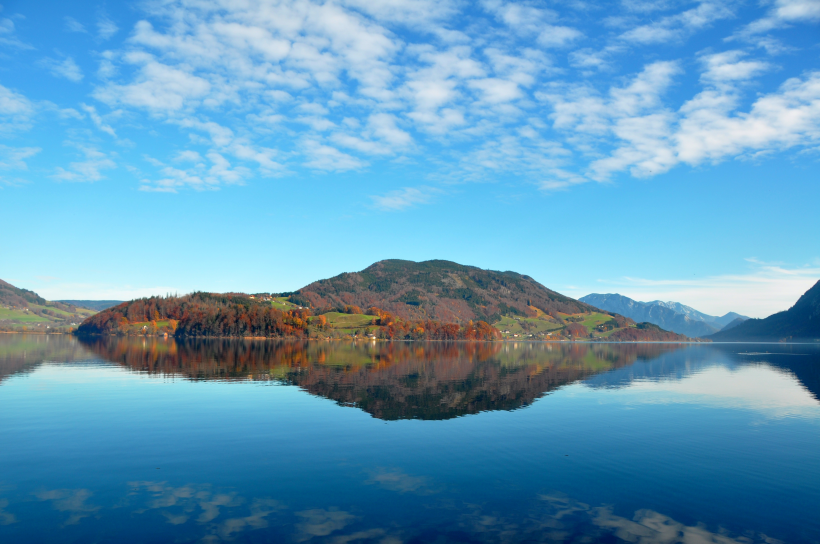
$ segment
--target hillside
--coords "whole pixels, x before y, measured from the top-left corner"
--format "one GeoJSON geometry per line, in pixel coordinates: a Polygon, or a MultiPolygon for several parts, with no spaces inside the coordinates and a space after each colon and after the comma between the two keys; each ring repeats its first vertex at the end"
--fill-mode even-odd
{"type": "Polygon", "coordinates": [[[572,314],[595,311],[593,307],[550,290],[528,276],[512,272],[491,271],[441,260],[418,262],[399,260],[385,260],[376,263],[359,272],[344,273],[329,279],[319,280],[299,290],[290,300],[308,305],[315,309],[353,305],[362,308],[378,307],[403,319],[432,319],[443,322],[465,323],[470,320],[481,320],[492,323],[507,315],[536,317],[539,311],[547,315],[572,314]]]}
{"type": "Polygon", "coordinates": [[[47,301],[36,293],[29,290],[18,288],[0,279],[0,331],[35,332],[68,332],[86,318],[96,313],[91,310],[64,303],[47,301]]]}
{"type": "Polygon", "coordinates": [[[315,282],[297,292],[273,294],[197,293],[180,297],[154,297],[136,300],[107,309],[83,322],[77,331],[78,335],[161,335],[213,337],[277,337],[418,340],[494,340],[499,339],[613,341],[688,341],[685,336],[669,332],[649,323],[636,323],[631,319],[598,309],[552,291],[527,276],[511,272],[493,272],[445,261],[414,262],[393,260],[378,262],[362,271],[315,282]]]}
{"type": "Polygon", "coordinates": [[[330,312],[317,316],[311,315],[311,311],[282,297],[236,293],[219,294],[199,292],[179,297],[153,297],[134,300],[103,311],[84,321],[75,333],[80,336],[111,335],[170,335],[178,337],[232,337],[301,338],[343,336],[392,339],[479,340],[492,340],[500,337],[500,333],[485,322],[469,322],[463,325],[427,320],[421,321],[403,320],[381,310],[373,309],[370,314],[330,312]]]}
{"type": "Polygon", "coordinates": [[[351,315],[343,318],[344,313],[356,314],[370,308],[369,313],[385,311],[404,321],[420,322],[431,319],[441,322],[465,323],[486,321],[499,330],[500,336],[507,339],[536,340],[657,341],[689,341],[685,336],[668,332],[650,324],[636,324],[633,320],[562,295],[545,287],[528,276],[512,272],[491,271],[441,260],[418,262],[399,260],[379,261],[360,272],[346,273],[310,284],[295,293],[288,293],[287,301],[311,307],[314,313],[326,315],[332,327],[346,327],[345,321],[358,319],[351,315]]]}
{"type": "Polygon", "coordinates": [[[646,322],[655,324],[664,329],[691,337],[704,337],[720,330],[727,324],[736,320],[740,323],[747,318],[734,312],[730,312],[723,316],[718,317],[705,314],[685,305],[675,302],[665,302],[661,301],[643,302],[637,301],[619,294],[590,294],[579,300],[607,311],[618,313],[639,322],[646,322]]]}
{"type": "Polygon", "coordinates": [[[151,297],[126,302],[98,313],[83,322],[76,331],[79,336],[98,335],[169,334],[178,336],[259,337],[307,337],[307,311],[278,309],[251,296],[239,294],[194,293],[179,297],[151,297]]]}
{"type": "Polygon", "coordinates": [[[766,341],[809,340],[814,341],[820,339],[820,281],[819,281],[803,295],[798,300],[790,309],[775,314],[764,319],[750,319],[732,328],[714,334],[708,337],[714,341],[766,341]]]}
{"type": "Polygon", "coordinates": [[[4,306],[22,308],[28,307],[30,304],[41,305],[45,305],[47,301],[32,291],[18,288],[0,279],[0,303],[4,306]]]}

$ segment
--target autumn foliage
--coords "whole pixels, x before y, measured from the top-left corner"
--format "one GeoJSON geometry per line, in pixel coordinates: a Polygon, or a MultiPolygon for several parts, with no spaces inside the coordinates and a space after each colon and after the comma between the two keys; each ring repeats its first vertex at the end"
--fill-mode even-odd
{"type": "Polygon", "coordinates": [[[127,302],[94,315],[81,324],[77,331],[78,335],[99,334],[131,334],[136,332],[131,325],[145,323],[145,333],[163,332],[159,327],[154,331],[151,326],[159,321],[168,321],[164,328],[177,336],[266,337],[308,337],[307,319],[310,314],[307,309],[283,311],[255,301],[244,295],[199,293],[178,297],[150,297],[127,302]]]}
{"type": "Polygon", "coordinates": [[[378,332],[380,338],[395,339],[457,340],[494,340],[502,338],[499,330],[483,321],[469,322],[462,326],[456,323],[443,323],[433,320],[403,320],[377,308],[370,308],[367,314],[377,316],[375,322],[379,328],[378,332]]]}
{"type": "MultiPolygon", "coordinates": [[[[103,311],[87,319],[77,330],[77,335],[154,335],[163,333],[180,337],[240,337],[307,338],[327,330],[329,325],[325,315],[312,316],[307,308],[283,311],[242,294],[195,293],[180,297],[153,297],[134,300],[103,311]]],[[[377,308],[370,308],[367,313],[375,317],[369,334],[384,339],[429,340],[492,340],[500,338],[499,331],[485,322],[470,322],[462,326],[455,323],[443,323],[432,320],[416,321],[397,318],[377,308]]],[[[362,310],[354,305],[345,309],[349,314],[361,314],[362,310]]]]}

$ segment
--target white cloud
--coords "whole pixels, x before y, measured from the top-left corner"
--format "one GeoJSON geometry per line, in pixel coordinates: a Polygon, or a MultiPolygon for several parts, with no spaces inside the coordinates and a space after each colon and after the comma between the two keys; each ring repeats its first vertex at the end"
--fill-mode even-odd
{"type": "Polygon", "coordinates": [[[85,33],[88,32],[83,25],[74,18],[69,16],[65,16],[64,21],[65,29],[70,32],[85,33]]]}
{"type": "Polygon", "coordinates": [[[740,60],[747,53],[737,50],[709,55],[704,55],[701,59],[707,70],[701,75],[701,81],[716,84],[747,80],[753,78],[771,67],[768,63],[759,61],[744,61],[740,60]]]}
{"type": "Polygon", "coordinates": [[[434,195],[440,193],[440,190],[429,187],[422,186],[417,188],[407,187],[400,190],[393,191],[381,196],[370,196],[376,208],[386,211],[399,211],[420,204],[428,203],[434,195]]]}
{"type": "Polygon", "coordinates": [[[394,115],[383,113],[376,113],[371,115],[368,120],[368,125],[374,136],[384,141],[393,146],[401,148],[406,146],[412,143],[412,136],[397,126],[398,120],[394,115]]]}
{"type": "Polygon", "coordinates": [[[645,45],[668,42],[681,39],[696,31],[711,25],[720,20],[729,18],[735,15],[725,3],[710,1],[703,1],[696,7],[675,15],[664,17],[655,22],[638,26],[622,34],[619,39],[627,42],[645,45]]]}
{"type": "Polygon", "coordinates": [[[180,161],[191,162],[197,163],[202,161],[202,157],[198,152],[190,150],[185,150],[179,152],[174,160],[180,161]]]}
{"type": "Polygon", "coordinates": [[[734,112],[737,104],[734,95],[715,90],[706,90],[683,105],[678,129],[673,137],[679,161],[694,165],[706,161],[717,161],[749,151],[779,150],[820,141],[820,72],[812,72],[801,78],[790,78],[775,92],[759,96],[748,112],[734,112]]]}
{"type": "Polygon", "coordinates": [[[543,29],[537,38],[537,42],[544,47],[564,47],[580,39],[583,35],[579,30],[570,27],[555,25],[544,25],[543,29]]]}
{"type": "Polygon", "coordinates": [[[54,76],[66,79],[75,82],[79,82],[83,79],[83,75],[82,71],[76,63],[71,57],[67,57],[62,60],[58,60],[50,58],[45,58],[40,61],[39,64],[50,71],[54,76]]]}
{"type": "Polygon", "coordinates": [[[34,147],[26,147],[18,148],[10,147],[0,144],[0,169],[28,170],[25,160],[39,153],[43,149],[34,147]]]}
{"type": "Polygon", "coordinates": [[[305,155],[307,159],[304,165],[309,168],[328,171],[337,171],[356,170],[362,168],[368,164],[351,155],[344,153],[333,147],[322,144],[315,140],[306,140],[303,145],[305,155]]]}
{"type": "Polygon", "coordinates": [[[588,88],[568,88],[559,93],[544,93],[538,96],[553,105],[553,127],[565,131],[583,145],[596,148],[614,144],[614,149],[589,164],[586,174],[590,179],[604,181],[615,173],[627,170],[635,177],[645,177],[663,173],[681,163],[696,165],[763,151],[776,151],[798,146],[815,145],[820,139],[820,73],[814,72],[786,81],[777,91],[759,96],[747,112],[738,111],[740,96],[735,84],[747,80],[769,68],[764,62],[739,60],[742,55],[736,51],[701,57],[705,68],[701,79],[708,87],[686,102],[676,111],[664,106],[662,97],[680,71],[677,64],[663,61],[649,65],[627,87],[612,87],[607,96],[602,96],[588,88]]]}
{"type": "Polygon", "coordinates": [[[141,182],[140,190],[152,192],[164,192],[175,193],[184,188],[190,188],[198,191],[213,190],[225,185],[241,185],[251,174],[250,170],[243,166],[235,166],[220,153],[213,151],[207,153],[208,165],[197,152],[185,151],[178,154],[176,159],[181,162],[196,162],[195,166],[185,169],[168,166],[151,157],[145,157],[149,162],[160,169],[158,179],[145,178],[141,182]]]}
{"type": "Polygon", "coordinates": [[[103,171],[116,168],[116,164],[107,154],[92,146],[77,144],[70,144],[75,146],[83,156],[85,160],[70,163],[67,168],[60,167],[56,168],[52,177],[58,180],[64,181],[81,182],[91,182],[98,181],[104,178],[103,171]]]}
{"type": "Polygon", "coordinates": [[[97,89],[94,93],[95,98],[111,106],[122,105],[139,107],[158,112],[169,112],[179,110],[205,96],[211,89],[211,85],[205,80],[185,71],[156,62],[149,56],[133,55],[130,60],[136,64],[141,64],[138,77],[134,83],[123,85],[109,84],[97,89]]]}
{"type": "Polygon", "coordinates": [[[113,128],[109,125],[105,123],[101,117],[97,112],[95,107],[82,103],[81,107],[90,117],[97,128],[115,138],[117,137],[115,132],[113,128]]]}
{"type": "Polygon", "coordinates": [[[592,69],[602,71],[613,69],[613,63],[612,58],[616,55],[624,52],[626,49],[623,45],[615,44],[607,46],[600,50],[595,50],[591,48],[584,48],[574,51],[569,54],[569,61],[572,66],[583,69],[588,71],[592,69]]]}
{"type": "MultiPolygon", "coordinates": [[[[742,91],[758,84],[754,77],[777,68],[747,52],[710,50],[694,56],[703,88],[691,94],[667,92],[682,79],[680,67],[693,65],[688,58],[652,61],[639,73],[604,88],[599,85],[601,72],[617,73],[619,59],[638,45],[679,42],[693,33],[734,17],[735,3],[710,0],[695,2],[623,0],[623,10],[605,14],[612,30],[585,38],[581,24],[590,11],[559,15],[560,5],[486,0],[476,10],[456,1],[410,0],[356,0],[209,1],[167,0],[140,4],[140,18],[121,45],[99,53],[94,111],[84,110],[99,129],[115,136],[110,108],[124,119],[147,118],[179,127],[200,150],[210,172],[220,157],[232,165],[220,175],[191,168],[156,172],[168,187],[217,187],[255,176],[279,175],[301,167],[332,172],[367,168],[370,160],[396,160],[397,156],[429,153],[461,170],[441,175],[477,179],[510,171],[545,189],[565,188],[589,180],[605,181],[620,171],[650,177],[683,163],[696,164],[813,143],[811,89],[782,94],[790,111],[779,121],[763,114],[767,94],[744,106],[742,91]],[[558,54],[556,48],[575,44],[588,46],[558,54]],[[798,111],[809,119],[801,126],[798,111]]],[[[812,18],[811,9],[786,2],[771,7],[782,18],[812,18]]],[[[103,38],[111,38],[117,26],[102,16],[103,38]]],[[[161,160],[174,166],[178,144],[161,160]]],[[[74,19],[66,19],[67,28],[80,31],[74,19]]],[[[660,50],[650,58],[665,58],[660,50]]]]}
{"type": "Polygon", "coordinates": [[[795,23],[806,23],[820,21],[820,0],[775,0],[771,8],[765,17],[751,23],[741,30],[739,35],[746,36],[767,32],[775,29],[782,28],[795,23]]]}
{"type": "Polygon", "coordinates": [[[25,129],[29,127],[36,108],[34,104],[27,98],[23,95],[1,85],[0,86],[0,134],[25,129]]]}
{"type": "Polygon", "coordinates": [[[15,26],[13,20],[6,18],[0,18],[0,44],[18,49],[33,49],[33,47],[20,41],[15,35],[15,26]]]}
{"type": "Polygon", "coordinates": [[[443,30],[439,26],[450,17],[458,14],[457,3],[447,0],[343,0],[342,4],[354,8],[367,14],[379,21],[395,23],[434,32],[443,30]]]}
{"type": "Polygon", "coordinates": [[[117,25],[109,18],[105,16],[98,17],[97,25],[97,29],[98,35],[102,40],[106,40],[110,39],[113,35],[117,33],[119,29],[117,25]]]}

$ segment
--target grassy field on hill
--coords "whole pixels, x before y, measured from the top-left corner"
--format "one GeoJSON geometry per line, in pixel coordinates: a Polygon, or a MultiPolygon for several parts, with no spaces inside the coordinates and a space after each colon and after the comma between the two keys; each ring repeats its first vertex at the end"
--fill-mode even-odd
{"type": "Polygon", "coordinates": [[[0,328],[5,330],[22,331],[24,326],[28,332],[49,331],[54,328],[68,328],[77,326],[85,319],[96,312],[78,307],[75,314],[46,304],[29,304],[27,308],[20,308],[0,307],[0,328]]]}
{"type": "Polygon", "coordinates": [[[529,337],[530,334],[534,337],[540,337],[549,332],[562,329],[564,326],[559,323],[542,318],[533,318],[504,316],[498,321],[492,324],[502,332],[502,337],[529,337]]]}

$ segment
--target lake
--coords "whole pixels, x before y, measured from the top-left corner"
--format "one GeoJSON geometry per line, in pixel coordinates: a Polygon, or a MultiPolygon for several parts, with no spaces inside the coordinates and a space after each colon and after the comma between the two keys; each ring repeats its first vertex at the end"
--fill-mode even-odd
{"type": "Polygon", "coordinates": [[[443,542],[818,543],[820,535],[820,346],[786,344],[302,343],[263,341],[108,338],[86,341],[70,337],[0,334],[0,542],[177,542],[383,543],[443,542]]]}

